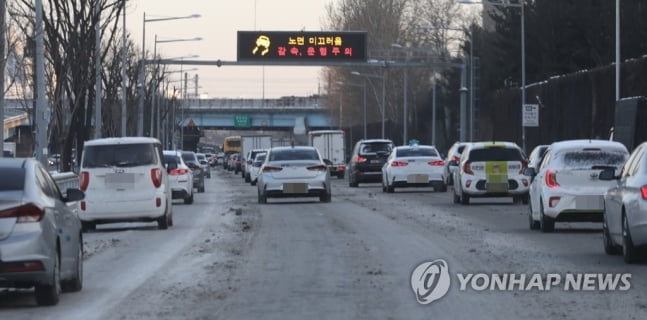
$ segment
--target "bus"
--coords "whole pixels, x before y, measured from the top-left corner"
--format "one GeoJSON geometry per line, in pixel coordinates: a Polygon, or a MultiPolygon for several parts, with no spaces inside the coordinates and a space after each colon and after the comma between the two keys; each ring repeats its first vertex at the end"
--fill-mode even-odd
{"type": "Polygon", "coordinates": [[[234,153],[238,153],[242,152],[241,141],[241,136],[229,136],[224,139],[223,147],[223,151],[226,155],[234,153]]]}

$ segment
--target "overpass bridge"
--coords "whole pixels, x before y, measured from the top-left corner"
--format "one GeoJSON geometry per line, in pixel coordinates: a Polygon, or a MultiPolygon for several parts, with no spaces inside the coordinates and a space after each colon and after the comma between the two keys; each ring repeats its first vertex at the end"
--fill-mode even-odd
{"type": "Polygon", "coordinates": [[[292,130],[296,133],[304,133],[308,130],[330,128],[336,125],[329,110],[323,103],[327,99],[317,96],[309,97],[285,97],[277,99],[189,99],[183,102],[183,106],[177,112],[176,116],[179,120],[180,125],[184,127],[196,127],[202,129],[272,130],[292,130]]]}

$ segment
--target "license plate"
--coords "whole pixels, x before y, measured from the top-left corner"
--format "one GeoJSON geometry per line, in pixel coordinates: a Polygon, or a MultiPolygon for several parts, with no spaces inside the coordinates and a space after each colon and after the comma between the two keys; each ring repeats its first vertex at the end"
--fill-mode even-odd
{"type": "Polygon", "coordinates": [[[590,195],[588,196],[577,196],[576,201],[576,209],[581,210],[603,210],[603,200],[602,196],[594,196],[590,195]]]}
{"type": "Polygon", "coordinates": [[[410,183],[427,183],[429,182],[429,178],[428,175],[424,174],[412,174],[407,176],[407,182],[410,183]]]}
{"type": "Polygon", "coordinates": [[[495,193],[504,192],[508,192],[508,184],[506,183],[487,183],[486,187],[487,191],[488,192],[495,193]]]}
{"type": "Polygon", "coordinates": [[[284,184],[283,185],[283,193],[296,194],[303,194],[307,193],[308,189],[308,185],[305,183],[286,183],[284,184]]]}
{"type": "Polygon", "coordinates": [[[373,164],[378,164],[382,162],[381,160],[371,160],[370,163],[373,164]]]}

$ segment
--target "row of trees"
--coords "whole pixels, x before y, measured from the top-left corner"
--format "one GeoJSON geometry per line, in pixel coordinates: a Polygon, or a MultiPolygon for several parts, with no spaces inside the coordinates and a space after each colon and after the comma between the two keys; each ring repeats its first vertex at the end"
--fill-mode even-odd
{"type": "MultiPolygon", "coordinates": [[[[95,101],[95,63],[98,59],[101,63],[100,74],[102,85],[102,136],[119,136],[121,131],[122,65],[126,64],[127,135],[136,135],[137,115],[138,83],[145,83],[145,115],[151,116],[150,103],[155,91],[154,83],[163,84],[166,77],[165,70],[155,65],[147,70],[145,79],[141,79],[139,51],[130,38],[123,44],[121,37],[122,31],[120,27],[127,1],[121,0],[45,0],[43,6],[43,19],[45,46],[46,95],[52,116],[47,129],[50,147],[61,154],[62,170],[69,170],[73,148],[78,152],[76,156],[79,160],[84,142],[93,137],[95,101]],[[98,24],[101,36],[100,54],[96,57],[96,28],[98,24]],[[122,60],[121,51],[126,49],[126,60],[122,60]]],[[[35,36],[34,32],[35,14],[34,2],[30,0],[20,0],[8,2],[8,26],[7,30],[9,47],[7,58],[11,83],[6,92],[21,96],[25,102],[25,109],[31,112],[33,117],[35,70],[35,36]]],[[[168,115],[168,107],[161,110],[162,120],[168,115]]],[[[167,102],[161,106],[171,106],[167,102]]]]}
{"type": "MultiPolygon", "coordinates": [[[[474,44],[474,95],[478,129],[475,139],[490,139],[492,135],[492,110],[496,103],[497,92],[520,86],[521,78],[521,35],[519,7],[495,7],[481,14],[489,15],[490,19],[468,14],[468,9],[477,7],[460,4],[457,0],[379,0],[375,1],[341,0],[330,4],[327,17],[328,27],[339,30],[366,30],[369,35],[368,46],[372,58],[387,61],[430,61],[430,68],[409,71],[408,105],[410,110],[408,120],[409,136],[430,144],[431,131],[431,91],[434,80],[438,87],[437,144],[443,149],[458,139],[460,70],[432,64],[433,59],[462,63],[469,63],[470,39],[474,44]],[[392,42],[407,46],[409,50],[391,48],[392,42]],[[449,29],[470,30],[472,38],[468,33],[449,29]]],[[[615,1],[587,0],[575,1],[527,0],[491,0],[495,2],[523,4],[525,11],[526,75],[528,84],[544,81],[552,77],[610,65],[615,59],[615,1]]],[[[647,3],[640,0],[622,0],[621,5],[622,59],[640,57],[647,52],[647,3]]],[[[338,101],[337,93],[342,95],[344,119],[356,120],[347,124],[352,128],[355,137],[361,136],[362,118],[362,92],[355,87],[339,85],[336,81],[356,83],[364,80],[351,76],[349,68],[334,67],[325,69],[332,101],[338,101]]],[[[370,68],[359,72],[386,76],[387,83],[385,116],[387,120],[387,136],[402,143],[403,107],[403,70],[387,68],[370,68]]],[[[370,79],[377,86],[369,97],[369,137],[378,137],[381,108],[379,79],[370,79]]],[[[510,123],[512,127],[521,123],[510,123]]]]}

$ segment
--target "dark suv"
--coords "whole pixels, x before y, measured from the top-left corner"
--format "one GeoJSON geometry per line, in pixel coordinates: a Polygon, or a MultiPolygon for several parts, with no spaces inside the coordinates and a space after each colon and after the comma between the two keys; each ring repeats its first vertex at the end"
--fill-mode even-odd
{"type": "Polygon", "coordinates": [[[380,182],[382,179],[382,168],[394,146],[393,142],[388,139],[371,139],[369,140],[361,140],[357,142],[353,150],[348,170],[349,184],[350,187],[357,187],[360,182],[380,182]]]}

